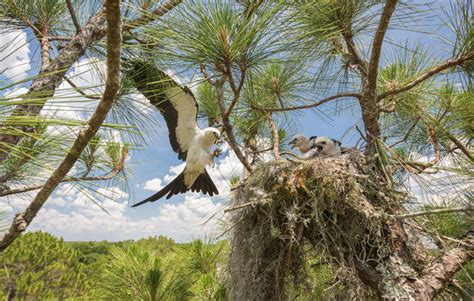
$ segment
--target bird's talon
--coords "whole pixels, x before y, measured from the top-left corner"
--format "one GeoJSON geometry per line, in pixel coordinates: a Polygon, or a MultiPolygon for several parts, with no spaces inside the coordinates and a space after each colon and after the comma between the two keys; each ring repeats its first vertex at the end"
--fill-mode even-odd
{"type": "Polygon", "coordinates": [[[218,157],[222,154],[222,150],[219,148],[218,148],[214,150],[213,154],[214,158],[218,157]]]}

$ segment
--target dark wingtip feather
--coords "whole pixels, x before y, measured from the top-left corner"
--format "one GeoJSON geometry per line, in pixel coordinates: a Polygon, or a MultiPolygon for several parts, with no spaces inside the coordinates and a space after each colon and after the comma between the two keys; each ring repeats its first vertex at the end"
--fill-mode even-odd
{"type": "Polygon", "coordinates": [[[160,199],[166,195],[166,199],[168,199],[172,196],[186,191],[186,188],[184,182],[184,170],[182,173],[178,175],[175,179],[159,191],[145,200],[133,205],[132,206],[132,207],[136,207],[146,203],[149,202],[154,202],[160,199]],[[184,190],[183,192],[183,188],[184,186],[184,190]]]}
{"type": "Polygon", "coordinates": [[[165,196],[166,196],[166,199],[170,199],[174,195],[184,193],[189,190],[196,192],[201,192],[210,196],[218,195],[219,193],[217,188],[207,172],[206,169],[195,181],[190,189],[187,188],[184,182],[184,171],[180,174],[171,182],[167,185],[161,190],[145,200],[131,206],[136,207],[148,202],[152,202],[156,201],[165,196]]]}

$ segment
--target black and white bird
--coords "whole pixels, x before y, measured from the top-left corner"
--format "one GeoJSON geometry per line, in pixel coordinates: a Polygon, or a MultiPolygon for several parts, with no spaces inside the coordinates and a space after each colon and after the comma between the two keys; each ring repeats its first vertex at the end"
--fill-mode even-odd
{"type": "Polygon", "coordinates": [[[313,136],[308,138],[302,134],[297,134],[289,143],[292,147],[292,149],[296,148],[300,151],[303,156],[303,159],[307,159],[320,156],[321,157],[339,156],[342,153],[341,148],[341,142],[326,136],[313,136]]]}
{"type": "Polygon", "coordinates": [[[341,151],[341,142],[326,136],[314,136],[309,139],[312,147],[310,153],[314,152],[314,156],[315,155],[322,157],[329,157],[340,156],[342,152],[341,151]]]}
{"type": "Polygon", "coordinates": [[[218,190],[206,170],[206,166],[214,164],[214,159],[220,154],[220,150],[210,151],[213,145],[221,142],[221,131],[213,127],[202,129],[197,124],[198,105],[191,91],[187,88],[177,83],[169,76],[160,70],[152,63],[140,61],[131,62],[131,75],[138,89],[162,114],[168,127],[170,144],[173,150],[178,154],[178,158],[186,161],[185,169],[173,180],[158,192],[146,199],[132,206],[135,207],[148,202],[154,202],[165,196],[168,200],[172,196],[188,191],[199,192],[212,196],[218,194],[218,190]]]}

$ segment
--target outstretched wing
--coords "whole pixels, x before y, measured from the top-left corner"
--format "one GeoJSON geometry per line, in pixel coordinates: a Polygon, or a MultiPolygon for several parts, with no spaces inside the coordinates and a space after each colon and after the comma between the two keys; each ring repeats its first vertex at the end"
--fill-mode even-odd
{"type": "Polygon", "coordinates": [[[136,207],[149,202],[154,202],[165,196],[167,200],[174,195],[184,193],[189,190],[196,192],[201,192],[210,196],[216,195],[219,193],[215,185],[206,170],[204,169],[203,173],[200,174],[190,189],[187,188],[184,181],[185,174],[185,170],[181,173],[171,182],[159,191],[153,195],[146,199],[136,204],[132,205],[132,207],[136,207]]]}
{"type": "Polygon", "coordinates": [[[169,138],[173,151],[177,152],[179,159],[186,160],[187,152],[194,136],[198,134],[200,130],[196,123],[197,115],[198,105],[193,95],[189,89],[178,84],[172,78],[162,71],[152,62],[140,61],[137,60],[129,62],[131,66],[130,75],[135,83],[138,90],[160,111],[164,118],[169,131],[169,138]]]}

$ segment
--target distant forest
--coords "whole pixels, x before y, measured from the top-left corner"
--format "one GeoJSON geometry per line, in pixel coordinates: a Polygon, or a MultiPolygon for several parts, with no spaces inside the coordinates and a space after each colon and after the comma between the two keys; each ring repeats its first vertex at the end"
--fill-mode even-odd
{"type": "MultiPolygon", "coordinates": [[[[44,232],[28,232],[13,243],[0,257],[0,298],[5,300],[9,289],[15,287],[15,296],[17,300],[175,300],[228,300],[226,272],[227,240],[212,243],[208,240],[196,240],[190,243],[177,243],[171,239],[163,236],[117,242],[68,242],[44,232]]],[[[306,268],[310,277],[306,279],[303,288],[290,288],[291,300],[325,300],[330,296],[335,298],[340,292],[332,291],[333,281],[329,262],[317,256],[307,262],[306,268]]],[[[458,273],[455,281],[462,284],[467,293],[474,293],[474,288],[470,282],[474,274],[474,266],[472,262],[458,273]]],[[[447,231],[450,224],[454,225],[456,219],[444,218],[443,222],[447,231]]],[[[438,300],[446,300],[447,295],[441,294],[438,300]]]]}

